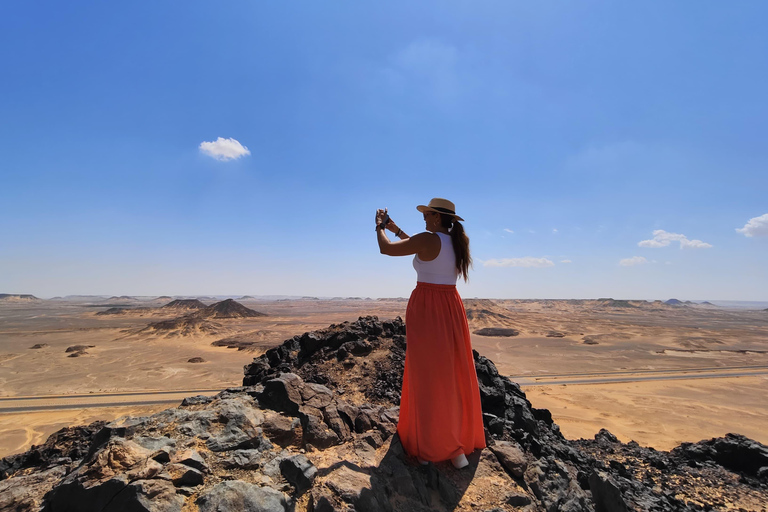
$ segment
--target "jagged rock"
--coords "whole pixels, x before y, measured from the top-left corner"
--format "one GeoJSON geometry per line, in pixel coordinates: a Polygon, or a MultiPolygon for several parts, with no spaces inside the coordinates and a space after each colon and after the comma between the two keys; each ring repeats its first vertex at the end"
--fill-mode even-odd
{"type": "Polygon", "coordinates": [[[286,373],[264,383],[264,390],[258,397],[259,403],[264,407],[289,414],[296,417],[303,402],[303,400],[300,389],[303,385],[301,378],[294,374],[290,373],[286,373]]]}
{"type": "Polygon", "coordinates": [[[745,473],[752,476],[757,476],[759,469],[768,465],[768,447],[741,435],[728,433],[724,438],[717,438],[697,443],[684,443],[673,451],[673,455],[682,455],[696,461],[711,460],[733,471],[745,473]]]}
{"type": "Polygon", "coordinates": [[[274,443],[282,447],[293,445],[300,445],[302,436],[301,423],[298,418],[287,417],[283,415],[274,413],[268,413],[265,420],[262,424],[262,428],[265,435],[274,443]]]}
{"type": "Polygon", "coordinates": [[[200,357],[193,357],[187,360],[188,363],[202,363],[206,362],[204,358],[200,357]]]}
{"type": "Polygon", "coordinates": [[[23,469],[44,468],[55,461],[72,461],[84,458],[88,453],[94,437],[103,427],[107,423],[103,421],[97,421],[89,425],[63,428],[51,435],[42,445],[34,446],[24,453],[7,457],[0,460],[0,481],[7,479],[13,474],[23,469]]]}
{"type": "Polygon", "coordinates": [[[221,482],[197,500],[200,512],[220,512],[227,511],[250,512],[285,512],[289,509],[289,505],[284,494],[268,487],[263,487],[237,480],[221,482]]]}
{"type": "Polygon", "coordinates": [[[262,452],[259,450],[247,449],[245,450],[237,450],[230,452],[227,458],[222,461],[224,467],[228,469],[232,469],[236,468],[253,470],[261,467],[262,452]]]}
{"type": "Polygon", "coordinates": [[[339,443],[339,438],[334,431],[329,428],[323,421],[322,415],[318,416],[315,412],[308,408],[303,408],[300,416],[303,432],[303,440],[304,444],[310,444],[317,448],[324,449],[339,443]]]}
{"type": "Polygon", "coordinates": [[[182,451],[174,453],[171,459],[174,463],[181,464],[205,473],[211,472],[208,465],[202,457],[196,450],[191,449],[187,449],[182,451]]]}
{"type": "Polygon", "coordinates": [[[66,475],[68,470],[67,466],[62,465],[27,475],[20,475],[13,478],[0,481],[0,511],[18,512],[35,511],[40,510],[44,495],[66,475]]]}
{"type": "Polygon", "coordinates": [[[498,441],[490,448],[504,468],[506,468],[510,473],[519,478],[523,476],[527,467],[527,461],[524,453],[520,447],[516,442],[498,441]]]}
{"type": "Polygon", "coordinates": [[[201,395],[196,395],[196,396],[184,398],[181,405],[186,407],[196,405],[203,405],[208,403],[213,400],[212,397],[201,395]]]}
{"type": "Polygon", "coordinates": [[[557,512],[564,511],[573,512],[594,510],[586,494],[578,484],[575,468],[551,456],[547,457],[539,459],[528,466],[524,474],[524,479],[535,495],[542,503],[547,512],[557,512]]]}
{"type": "Polygon", "coordinates": [[[280,469],[284,478],[296,488],[296,492],[300,494],[310,488],[318,472],[317,468],[303,455],[300,454],[285,458],[280,461],[280,469]]]}
{"type": "Polygon", "coordinates": [[[388,501],[381,502],[372,490],[371,477],[353,464],[348,464],[333,472],[326,482],[329,489],[342,501],[352,506],[354,510],[376,511],[393,510],[388,501]]]}
{"type": "Polygon", "coordinates": [[[171,448],[176,445],[176,441],[167,436],[156,437],[152,436],[139,436],[141,435],[135,437],[131,440],[144,448],[151,451],[157,451],[166,448],[171,448]]]}
{"type": "Polygon", "coordinates": [[[589,478],[589,488],[591,490],[596,512],[627,512],[627,507],[620,490],[616,483],[610,475],[602,471],[594,471],[589,478]]]}
{"type": "Polygon", "coordinates": [[[148,450],[131,441],[120,438],[116,438],[109,441],[90,464],[81,466],[66,477],[61,484],[55,487],[45,495],[43,510],[50,512],[73,511],[95,512],[107,509],[116,510],[138,510],[170,512],[180,511],[184,501],[182,497],[176,495],[173,485],[162,479],[157,479],[163,466],[150,458],[148,450]]]}
{"type": "Polygon", "coordinates": [[[199,470],[180,463],[172,463],[165,466],[165,470],[169,475],[174,486],[194,486],[202,484],[204,481],[204,474],[199,470]]]}

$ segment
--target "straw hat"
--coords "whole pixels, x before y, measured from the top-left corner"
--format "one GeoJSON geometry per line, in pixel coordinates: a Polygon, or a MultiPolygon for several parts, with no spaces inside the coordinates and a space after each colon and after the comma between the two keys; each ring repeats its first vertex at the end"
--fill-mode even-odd
{"type": "Polygon", "coordinates": [[[421,205],[417,206],[417,210],[421,212],[432,211],[452,216],[455,220],[464,221],[464,219],[455,214],[455,207],[454,203],[446,199],[440,198],[432,198],[428,205],[421,205]]]}

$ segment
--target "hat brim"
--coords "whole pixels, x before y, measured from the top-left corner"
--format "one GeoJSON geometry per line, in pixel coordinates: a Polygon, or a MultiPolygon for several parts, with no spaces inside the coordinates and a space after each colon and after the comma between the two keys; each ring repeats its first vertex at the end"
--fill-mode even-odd
{"type": "Polygon", "coordinates": [[[424,205],[419,205],[416,207],[419,212],[428,212],[426,211],[439,213],[445,215],[449,215],[455,219],[456,220],[464,222],[464,219],[457,215],[444,212],[442,212],[431,207],[424,205]]]}

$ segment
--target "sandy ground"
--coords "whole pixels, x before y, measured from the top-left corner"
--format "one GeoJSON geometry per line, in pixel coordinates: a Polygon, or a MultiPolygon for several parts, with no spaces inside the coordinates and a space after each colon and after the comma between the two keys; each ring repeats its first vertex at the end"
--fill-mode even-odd
{"type": "MultiPolygon", "coordinates": [[[[496,363],[500,371],[522,385],[535,407],[550,409],[566,438],[590,437],[605,426],[624,441],[631,440],[660,449],[736,431],[768,444],[768,312],[731,310],[699,306],[672,307],[655,304],[616,304],[597,301],[501,301],[473,300],[466,303],[472,330],[487,327],[513,327],[521,332],[516,337],[490,337],[473,335],[473,346],[496,363]]],[[[216,320],[221,326],[215,334],[197,333],[191,336],[168,336],[138,332],[151,322],[179,315],[159,312],[99,317],[94,314],[118,303],[156,308],[165,301],[81,299],[32,303],[0,303],[0,456],[22,451],[63,426],[129,415],[144,415],[173,405],[169,404],[77,408],[38,412],[8,413],[11,398],[125,392],[220,389],[241,384],[243,364],[293,335],[370,314],[386,318],[405,314],[405,300],[350,300],[240,301],[245,305],[270,316],[248,319],[216,320]],[[235,335],[258,341],[251,352],[211,346],[211,342],[235,335]],[[68,357],[67,348],[76,345],[94,345],[79,357],[68,357]],[[188,363],[193,356],[204,358],[204,363],[188,363]]]]}

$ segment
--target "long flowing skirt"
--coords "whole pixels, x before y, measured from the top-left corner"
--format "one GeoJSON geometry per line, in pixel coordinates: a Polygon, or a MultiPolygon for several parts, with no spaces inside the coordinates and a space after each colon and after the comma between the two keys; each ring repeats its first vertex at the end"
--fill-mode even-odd
{"type": "Polygon", "coordinates": [[[406,312],[407,347],[399,419],[397,430],[404,448],[411,455],[432,462],[448,460],[462,454],[468,455],[476,449],[485,447],[485,440],[480,397],[465,310],[455,285],[438,285],[419,282],[411,295],[406,312]]]}

